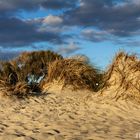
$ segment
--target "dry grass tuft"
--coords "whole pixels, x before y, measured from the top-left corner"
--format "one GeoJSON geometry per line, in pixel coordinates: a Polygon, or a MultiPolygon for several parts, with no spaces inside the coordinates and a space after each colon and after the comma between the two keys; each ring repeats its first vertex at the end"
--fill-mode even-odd
{"type": "Polygon", "coordinates": [[[6,62],[0,62],[0,85],[1,93],[4,95],[9,95],[7,96],[15,95],[19,97],[24,96],[26,96],[31,94],[34,92],[40,92],[39,81],[38,81],[41,76],[46,75],[47,75],[48,71],[48,64],[56,60],[62,59],[62,56],[50,51],[40,51],[36,52],[26,52],[22,53],[19,57],[13,60],[6,62]]]}
{"type": "Polygon", "coordinates": [[[16,59],[12,61],[13,65],[14,65],[18,66],[20,70],[19,69],[20,73],[19,71],[20,79],[22,79],[27,80],[27,76],[34,75],[34,76],[36,79],[37,80],[40,76],[45,75],[47,74],[48,70],[48,64],[56,60],[62,59],[64,58],[60,55],[56,53],[49,51],[35,51],[31,52],[24,52],[16,59]]]}
{"type": "Polygon", "coordinates": [[[4,96],[16,96],[20,98],[20,97],[24,97],[30,95],[32,93],[30,87],[26,84],[28,83],[23,82],[19,82],[15,85],[11,85],[8,83],[6,83],[2,81],[1,80],[0,85],[1,95],[4,96]]]}
{"type": "Polygon", "coordinates": [[[91,66],[87,57],[83,56],[66,59],[63,59],[62,56],[50,51],[40,51],[38,52],[26,52],[22,53],[19,57],[13,60],[6,62],[0,62],[0,87],[1,95],[8,96],[12,96],[14,95],[18,97],[22,97],[30,95],[34,95],[34,91],[35,92],[47,91],[48,86],[56,82],[62,86],[62,88],[71,86],[70,87],[75,90],[78,89],[86,89],[94,91],[94,92],[101,91],[102,95],[106,97],[113,98],[116,100],[121,99],[129,99],[132,101],[140,103],[140,60],[134,55],[129,55],[122,52],[118,53],[114,59],[112,64],[104,74],[99,71],[98,69],[93,66],[91,66]],[[39,79],[42,76],[46,77],[40,83],[39,79]]]}
{"type": "Polygon", "coordinates": [[[106,73],[104,78],[106,82],[105,83],[103,91],[108,91],[109,89],[114,94],[108,95],[111,96],[117,100],[120,99],[129,99],[140,103],[140,60],[135,56],[137,55],[130,55],[123,53],[125,52],[121,52],[117,54],[113,61],[112,65],[111,65],[106,73]]]}
{"type": "Polygon", "coordinates": [[[44,81],[43,82],[42,87],[45,91],[45,86],[46,88],[49,83],[54,83],[52,82],[57,81],[57,83],[63,84],[63,87],[70,86],[74,89],[87,89],[95,91],[97,91],[99,87],[97,84],[101,81],[99,80],[101,77],[97,69],[92,67],[89,65],[77,60],[73,59],[64,59],[62,60],[57,60],[52,63],[49,64],[48,70],[48,74],[44,81]]]}

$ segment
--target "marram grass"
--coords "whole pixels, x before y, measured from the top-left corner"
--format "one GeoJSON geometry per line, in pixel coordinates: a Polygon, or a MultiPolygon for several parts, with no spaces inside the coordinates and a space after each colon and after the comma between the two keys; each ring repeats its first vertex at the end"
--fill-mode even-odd
{"type": "Polygon", "coordinates": [[[90,90],[96,92],[100,95],[106,96],[108,98],[112,98],[116,100],[121,99],[129,99],[140,103],[140,62],[139,58],[135,55],[129,55],[123,52],[119,52],[114,58],[113,62],[108,68],[108,69],[102,72],[94,66],[90,65],[89,60],[85,57],[64,58],[60,55],[56,53],[49,51],[39,51],[37,52],[25,52],[15,59],[11,60],[7,62],[0,61],[0,95],[7,96],[25,97],[27,96],[34,95],[35,92],[39,92],[42,93],[48,85],[56,81],[61,84],[64,88],[70,86],[75,90],[79,89],[85,89],[90,90]],[[37,81],[40,77],[41,75],[43,79],[38,82],[37,81]]]}
{"type": "Polygon", "coordinates": [[[65,59],[61,60],[57,60],[49,64],[48,69],[48,74],[45,78],[43,82],[44,82],[43,86],[41,87],[45,87],[45,85],[54,82],[52,81],[56,81],[59,83],[63,83],[63,87],[65,87],[69,86],[69,85],[73,87],[73,89],[88,89],[94,91],[98,91],[99,86],[98,86],[100,81],[98,80],[102,80],[101,78],[101,74],[99,74],[99,71],[91,66],[81,61],[74,59],[65,59]]]}

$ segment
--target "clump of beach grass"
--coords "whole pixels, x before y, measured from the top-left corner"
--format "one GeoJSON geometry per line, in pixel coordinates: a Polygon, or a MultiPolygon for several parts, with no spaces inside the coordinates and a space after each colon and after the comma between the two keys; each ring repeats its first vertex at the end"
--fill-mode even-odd
{"type": "Polygon", "coordinates": [[[57,83],[63,84],[63,87],[71,86],[73,90],[80,89],[86,89],[94,91],[98,91],[99,89],[99,84],[101,79],[101,75],[99,72],[99,70],[81,61],[74,59],[64,59],[62,60],[57,60],[49,64],[48,69],[48,74],[44,80],[42,86],[42,87],[45,91],[45,86],[46,88],[49,83],[54,83],[52,82],[57,81],[57,83]]]}
{"type": "Polygon", "coordinates": [[[49,85],[57,83],[61,85],[62,89],[66,87],[70,87],[74,90],[86,89],[94,92],[98,92],[100,96],[101,95],[105,95],[107,98],[110,97],[116,100],[121,99],[129,99],[135,102],[140,103],[140,62],[139,58],[135,55],[129,55],[123,52],[119,52],[115,57],[112,63],[109,67],[105,72],[101,72],[98,68],[93,65],[91,65],[88,58],[84,56],[77,57],[65,58],[58,54],[50,51],[37,51],[39,52],[33,51],[35,52],[23,52],[20,56],[13,60],[7,61],[0,61],[0,94],[6,96],[26,97],[27,96],[32,95],[36,92],[42,93],[42,91],[47,92],[49,85]]]}
{"type": "Polygon", "coordinates": [[[104,76],[104,78],[105,84],[103,88],[103,92],[102,93],[109,90],[112,91],[112,94],[108,94],[109,92],[106,94],[109,96],[116,99],[116,100],[121,99],[129,99],[134,101],[135,102],[139,102],[140,104],[140,61],[136,55],[135,54],[129,55],[128,54],[123,52],[119,52],[115,57],[112,64],[110,66],[104,76]]]}
{"type": "Polygon", "coordinates": [[[34,77],[33,80],[35,80],[30,82],[33,82],[38,80],[40,76],[46,75],[48,72],[48,64],[56,60],[62,59],[64,58],[60,55],[51,51],[34,51],[32,52],[23,52],[17,59],[13,60],[14,65],[18,65],[19,68],[20,66],[20,72],[21,76],[20,78],[22,79],[27,80],[29,79],[27,78],[34,77]]]}
{"type": "Polygon", "coordinates": [[[39,86],[40,81],[43,79],[43,76],[47,75],[48,71],[48,64],[54,61],[55,60],[63,59],[64,58],[60,55],[50,51],[37,51],[39,52],[33,51],[35,52],[23,52],[20,56],[13,60],[7,61],[1,61],[0,64],[0,84],[1,94],[4,95],[9,95],[7,96],[15,95],[18,97],[25,96],[29,95],[35,92],[40,92],[41,90],[39,86]],[[42,75],[42,79],[40,78],[42,75]]]}

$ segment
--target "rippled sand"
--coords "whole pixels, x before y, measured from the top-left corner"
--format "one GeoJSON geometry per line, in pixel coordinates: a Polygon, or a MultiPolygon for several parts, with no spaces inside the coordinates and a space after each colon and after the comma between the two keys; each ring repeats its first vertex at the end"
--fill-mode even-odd
{"type": "Polygon", "coordinates": [[[136,133],[140,133],[140,105],[135,104],[130,102],[123,101],[119,101],[103,100],[99,98],[93,93],[86,91],[81,91],[73,92],[69,90],[66,90],[61,93],[53,92],[49,94],[44,94],[43,96],[33,97],[24,100],[10,99],[6,99],[4,98],[0,99],[0,140],[119,140],[123,139],[130,140],[136,139],[136,133]]]}

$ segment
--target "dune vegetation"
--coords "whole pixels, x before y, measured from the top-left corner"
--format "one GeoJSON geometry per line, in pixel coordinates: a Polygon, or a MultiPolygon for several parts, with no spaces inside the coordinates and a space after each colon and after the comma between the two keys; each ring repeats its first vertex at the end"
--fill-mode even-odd
{"type": "Polygon", "coordinates": [[[102,80],[101,75],[101,74],[98,69],[94,68],[94,67],[87,64],[82,61],[75,59],[65,59],[61,60],[57,60],[49,64],[48,71],[48,76],[47,74],[44,80],[45,81],[42,88],[45,89],[49,83],[51,83],[55,81],[59,84],[62,84],[62,88],[64,87],[71,86],[73,90],[80,89],[88,89],[93,91],[97,91],[99,90],[99,86],[102,80]]]}
{"type": "Polygon", "coordinates": [[[48,85],[55,83],[61,84],[63,88],[71,86],[73,90],[77,90],[84,89],[90,90],[94,92],[98,92],[102,96],[114,98],[115,100],[122,99],[128,99],[135,100],[140,103],[140,62],[139,58],[135,55],[129,55],[123,52],[119,52],[115,57],[112,63],[107,70],[103,72],[93,65],[90,64],[88,58],[84,56],[77,56],[69,58],[64,58],[60,55],[56,53],[49,51],[35,51],[31,52],[25,52],[21,53],[18,57],[12,60],[6,61],[0,61],[0,89],[1,95],[6,95],[11,96],[15,95],[18,97],[22,97],[31,95],[42,94],[43,92],[47,92],[48,85]]]}
{"type": "Polygon", "coordinates": [[[21,97],[33,94],[41,91],[40,87],[39,89],[39,84],[41,80],[48,72],[48,64],[56,60],[63,59],[63,57],[62,56],[50,51],[42,51],[34,52],[36,51],[32,52],[24,52],[18,57],[12,60],[11,60],[4,62],[1,61],[0,64],[0,87],[1,91],[0,91],[2,95],[17,95],[17,97],[21,97]]]}
{"type": "Polygon", "coordinates": [[[126,54],[123,52],[119,52],[114,58],[114,59],[111,65],[109,66],[104,75],[104,85],[102,91],[103,95],[107,96],[107,98],[110,97],[113,99],[117,100],[120,99],[125,99],[125,100],[129,99],[132,101],[140,103],[140,62],[139,58],[135,55],[130,55],[126,54]],[[110,93],[111,91],[111,95],[110,93]]]}

